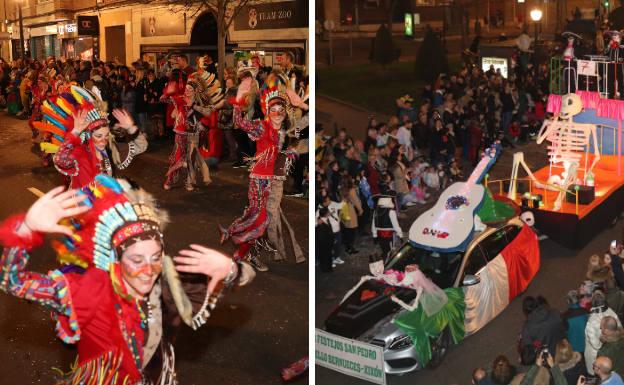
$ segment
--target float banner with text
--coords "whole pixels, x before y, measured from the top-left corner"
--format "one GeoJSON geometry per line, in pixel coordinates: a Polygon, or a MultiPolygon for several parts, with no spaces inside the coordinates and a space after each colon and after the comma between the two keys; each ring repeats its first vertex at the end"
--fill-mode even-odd
{"type": "Polygon", "coordinates": [[[384,385],[386,384],[383,356],[383,350],[381,347],[337,336],[316,328],[315,343],[315,363],[333,370],[374,383],[384,385]]]}

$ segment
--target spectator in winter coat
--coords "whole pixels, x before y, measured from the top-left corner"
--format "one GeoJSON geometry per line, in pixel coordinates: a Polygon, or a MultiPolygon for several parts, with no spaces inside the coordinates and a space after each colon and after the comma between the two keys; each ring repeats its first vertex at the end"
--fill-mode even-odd
{"type": "Polygon", "coordinates": [[[585,375],[586,373],[585,363],[582,354],[577,351],[574,351],[572,346],[565,338],[557,344],[555,356],[555,363],[559,368],[563,374],[567,382],[567,385],[575,385],[580,375],[585,375]]]}
{"type": "Polygon", "coordinates": [[[365,166],[365,170],[367,179],[371,190],[372,195],[376,195],[380,194],[380,187],[379,185],[381,176],[375,165],[377,160],[377,151],[378,150],[374,149],[368,153],[368,161],[365,166]]]}
{"type": "Polygon", "coordinates": [[[602,341],[600,340],[601,332],[601,322],[604,317],[610,316],[616,319],[619,327],[621,327],[621,323],[615,312],[607,306],[606,298],[603,292],[599,290],[595,290],[592,296],[592,306],[585,331],[585,350],[584,355],[587,368],[589,374],[593,375],[594,373],[592,366],[597,356],[597,352],[602,346],[602,341]]]}
{"type": "Polygon", "coordinates": [[[581,307],[579,303],[578,292],[575,290],[571,290],[567,295],[566,299],[568,304],[568,309],[561,315],[566,331],[567,339],[572,346],[575,352],[583,353],[585,349],[585,330],[589,315],[587,310],[581,307]]]}
{"type": "Polygon", "coordinates": [[[350,254],[354,254],[358,252],[354,247],[355,239],[357,234],[358,222],[358,216],[362,216],[363,212],[361,202],[356,191],[355,185],[349,184],[341,189],[342,202],[341,211],[341,218],[343,230],[343,242],[346,251],[350,254]]]}
{"type": "Polygon", "coordinates": [[[543,345],[547,346],[550,352],[554,352],[558,342],[565,338],[565,330],[562,322],[559,313],[544,303],[540,303],[536,298],[529,296],[523,300],[523,311],[527,319],[521,333],[521,346],[532,344],[535,346],[543,345]]]}
{"type": "Polygon", "coordinates": [[[519,385],[567,385],[566,379],[563,374],[559,366],[555,364],[553,357],[550,353],[546,352],[546,359],[545,361],[541,354],[538,354],[534,365],[528,370],[519,385]]]}
{"type": "Polygon", "coordinates": [[[323,206],[319,211],[315,232],[317,241],[316,244],[316,253],[318,260],[319,258],[321,272],[332,272],[332,247],[334,242],[334,238],[331,226],[329,222],[329,210],[323,206]]]}
{"type": "Polygon", "coordinates": [[[601,336],[600,338],[603,344],[597,354],[598,357],[605,356],[611,359],[612,363],[612,369],[622,377],[624,374],[624,330],[618,326],[618,323],[616,319],[610,316],[606,316],[601,321],[601,336]]]}
{"type": "Polygon", "coordinates": [[[615,244],[610,246],[609,254],[610,258],[610,263],[613,274],[617,284],[620,290],[624,290],[624,270],[622,266],[622,260],[620,257],[624,247],[621,243],[617,242],[615,244]]]}

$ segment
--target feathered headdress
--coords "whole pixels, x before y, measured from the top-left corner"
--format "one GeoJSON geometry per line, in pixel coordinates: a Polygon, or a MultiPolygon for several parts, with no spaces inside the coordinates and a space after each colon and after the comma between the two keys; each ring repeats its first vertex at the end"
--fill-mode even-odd
{"type": "Polygon", "coordinates": [[[41,106],[41,110],[43,117],[42,121],[33,123],[34,127],[40,131],[49,132],[52,134],[51,143],[46,143],[42,150],[49,153],[55,153],[65,138],[66,134],[73,129],[74,121],[73,116],[80,110],[87,110],[87,116],[88,130],[91,131],[108,124],[106,109],[106,103],[89,91],[75,85],[71,85],[68,92],[63,92],[54,98],[50,98],[43,102],[41,106]]]}
{"type": "Polygon", "coordinates": [[[214,74],[204,70],[192,73],[188,78],[187,87],[190,87],[193,91],[194,103],[204,106],[216,105],[224,98],[222,89],[219,81],[214,74]]]}
{"type": "Polygon", "coordinates": [[[117,262],[119,257],[119,251],[124,249],[131,240],[153,239],[162,243],[162,229],[168,221],[167,213],[157,208],[153,197],[142,189],[134,189],[126,181],[113,178],[104,174],[98,174],[92,183],[78,191],[78,195],[87,195],[86,201],[82,202],[91,208],[87,212],[77,217],[64,220],[63,224],[73,229],[73,235],[63,237],[61,241],[57,241],[52,244],[61,263],[70,263],[84,267],[93,266],[106,271],[110,271],[113,264],[117,262]]]}
{"type": "Polygon", "coordinates": [[[260,100],[262,111],[265,117],[268,117],[268,111],[271,105],[280,102],[284,104],[289,113],[292,108],[287,92],[288,86],[288,80],[284,74],[280,72],[274,71],[267,77],[261,89],[261,100],[260,100]]]}

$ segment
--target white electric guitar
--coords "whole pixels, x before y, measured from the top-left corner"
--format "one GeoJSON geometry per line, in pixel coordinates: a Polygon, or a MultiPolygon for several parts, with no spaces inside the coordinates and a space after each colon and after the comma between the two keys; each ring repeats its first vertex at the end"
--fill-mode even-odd
{"type": "Polygon", "coordinates": [[[500,144],[495,144],[487,151],[466,182],[457,182],[448,187],[441,195],[435,205],[417,218],[410,228],[409,235],[410,241],[427,249],[445,251],[462,250],[474,227],[474,216],[484,197],[485,189],[480,183],[489,169],[494,163],[500,153],[500,144]]]}

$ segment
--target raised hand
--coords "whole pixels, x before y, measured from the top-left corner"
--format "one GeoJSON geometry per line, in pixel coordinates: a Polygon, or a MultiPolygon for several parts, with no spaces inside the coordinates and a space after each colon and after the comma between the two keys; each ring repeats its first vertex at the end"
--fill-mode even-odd
{"type": "Polygon", "coordinates": [[[83,109],[79,109],[73,116],[74,122],[74,127],[72,130],[72,134],[76,136],[80,135],[87,127],[88,126],[87,117],[87,111],[83,109]]]}
{"type": "Polygon", "coordinates": [[[64,191],[64,187],[60,186],[50,191],[37,200],[30,208],[27,213],[22,226],[26,228],[21,230],[26,230],[45,233],[59,233],[67,235],[72,235],[72,231],[68,227],[57,224],[61,219],[78,215],[90,210],[88,206],[78,206],[78,204],[86,199],[86,195],[76,196],[76,190],[70,190],[64,191]]]}
{"type": "Polygon", "coordinates": [[[189,249],[180,250],[179,255],[173,258],[176,264],[176,270],[188,273],[198,273],[211,277],[208,287],[208,292],[212,294],[218,283],[229,275],[233,267],[231,258],[216,250],[207,248],[196,244],[191,244],[189,249]]]}
{"type": "Polygon", "coordinates": [[[114,109],[112,112],[113,116],[119,121],[115,124],[114,129],[118,128],[122,128],[131,133],[132,129],[135,125],[133,120],[131,116],[126,110],[122,109],[114,109]]]}
{"type": "Polygon", "coordinates": [[[252,82],[254,81],[252,77],[245,77],[240,83],[238,87],[236,98],[237,101],[240,101],[246,94],[250,92],[252,86],[252,82]]]}

